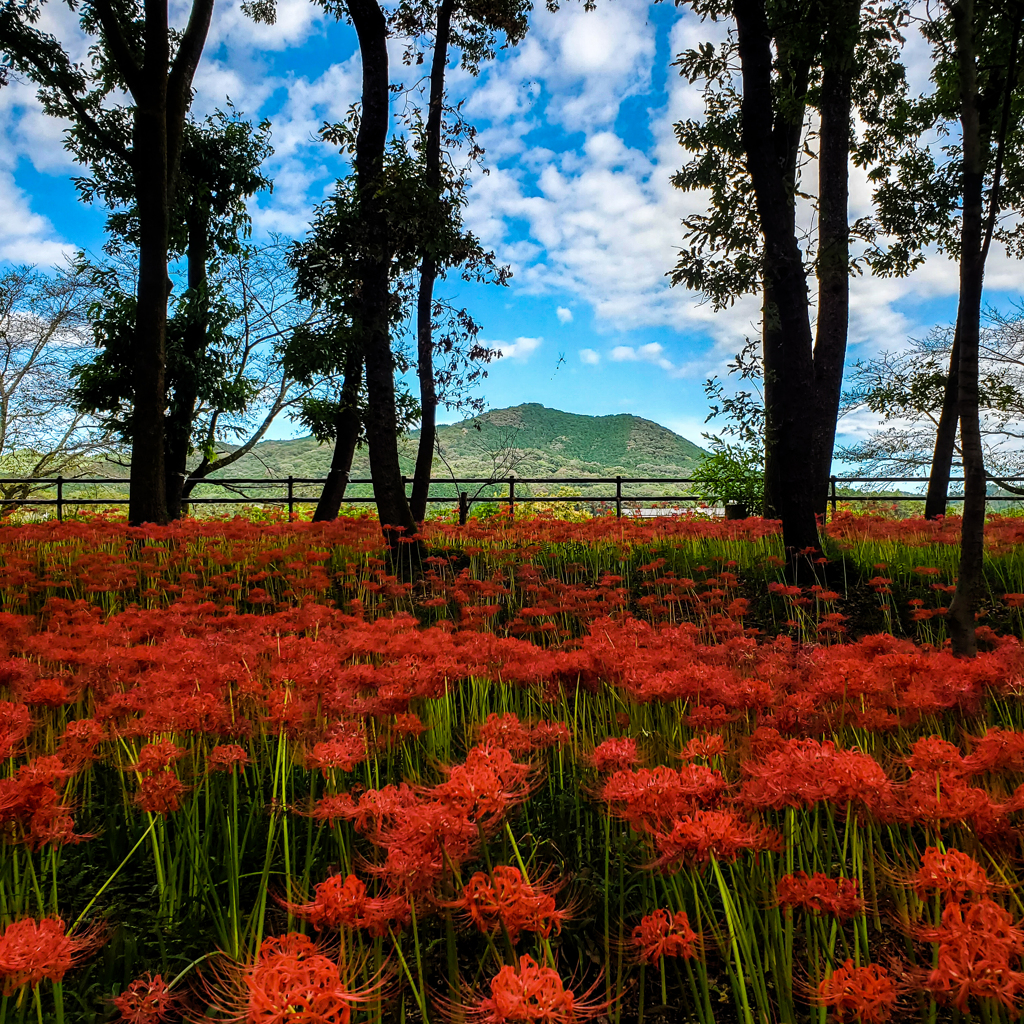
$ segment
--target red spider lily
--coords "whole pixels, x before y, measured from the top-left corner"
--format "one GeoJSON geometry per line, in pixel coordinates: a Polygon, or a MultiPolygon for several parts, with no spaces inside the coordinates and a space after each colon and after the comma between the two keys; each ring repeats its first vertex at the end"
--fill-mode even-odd
{"type": "Polygon", "coordinates": [[[717,802],[727,787],[724,777],[718,772],[706,766],[689,764],[678,770],[663,766],[633,771],[619,771],[610,776],[598,791],[599,798],[610,806],[612,813],[626,820],[636,831],[644,831],[689,812],[702,803],[712,804],[717,802]]]}
{"type": "Polygon", "coordinates": [[[858,967],[853,960],[847,960],[833,971],[832,975],[820,982],[817,991],[817,1004],[832,1008],[841,1022],[858,1020],[863,1024],[883,1024],[890,1019],[895,1008],[898,996],[896,985],[886,969],[877,963],[858,967]]]}
{"type": "Polygon", "coordinates": [[[501,747],[516,755],[530,752],[534,745],[530,726],[522,721],[512,712],[501,715],[492,712],[479,728],[479,743],[497,747],[501,747]]]}
{"type": "Polygon", "coordinates": [[[698,810],[691,816],[687,815],[675,822],[669,833],[655,833],[654,838],[658,856],[654,864],[663,869],[678,862],[695,863],[707,862],[712,855],[721,860],[734,860],[743,851],[755,852],[781,849],[781,835],[769,828],[760,828],[732,810],[698,810]]]}
{"type": "Polygon", "coordinates": [[[43,979],[60,982],[66,973],[80,962],[98,946],[99,942],[97,931],[93,931],[74,937],[66,935],[64,921],[59,918],[25,918],[9,924],[0,937],[0,978],[5,996],[25,985],[37,986],[43,979]]]}
{"type": "Polygon", "coordinates": [[[1024,772],[1024,732],[1010,731],[994,727],[987,730],[983,736],[977,739],[973,753],[964,761],[971,774],[987,772],[1024,772]]]}
{"type": "Polygon", "coordinates": [[[636,739],[629,737],[611,737],[594,747],[589,759],[590,764],[599,772],[618,771],[632,769],[639,761],[636,739]]]}
{"type": "Polygon", "coordinates": [[[57,678],[37,679],[31,686],[24,689],[20,695],[25,704],[32,706],[40,706],[59,707],[69,702],[73,698],[70,689],[63,680],[57,678]]]}
{"type": "Polygon", "coordinates": [[[6,701],[0,701],[0,760],[5,760],[15,754],[24,740],[31,734],[32,728],[31,714],[28,707],[24,704],[16,704],[6,701]]]}
{"type": "Polygon", "coordinates": [[[553,928],[559,934],[568,912],[557,910],[554,895],[559,887],[527,883],[518,868],[509,866],[495,866],[491,874],[476,872],[464,887],[461,899],[447,905],[464,911],[481,932],[491,932],[503,925],[512,943],[517,943],[522,930],[538,933],[548,938],[553,928]]]}
{"type": "Polygon", "coordinates": [[[423,734],[427,728],[416,714],[409,712],[396,714],[393,727],[393,731],[397,736],[415,738],[423,734]]]}
{"type": "Polygon", "coordinates": [[[236,744],[220,744],[211,748],[207,755],[207,766],[210,771],[225,771],[233,775],[236,768],[243,769],[250,764],[250,757],[244,748],[236,744]]]}
{"type": "Polygon", "coordinates": [[[180,797],[188,789],[171,770],[162,770],[143,778],[140,782],[139,789],[134,798],[136,804],[145,812],[162,815],[175,812],[180,809],[180,797]]]}
{"type": "Polygon", "coordinates": [[[706,759],[721,756],[725,750],[725,743],[723,737],[718,734],[711,734],[699,737],[693,737],[679,755],[684,760],[691,761],[699,758],[706,759]]]}
{"type": "Polygon", "coordinates": [[[262,944],[255,963],[243,972],[245,1010],[231,1019],[242,1024],[350,1024],[352,1007],[367,999],[367,992],[354,992],[342,982],[338,964],[322,953],[310,937],[290,932],[284,936],[267,938],[262,944]]]}
{"type": "Polygon", "coordinates": [[[555,722],[539,721],[532,728],[531,734],[534,750],[546,749],[558,745],[569,744],[572,740],[572,733],[566,724],[562,722],[555,722]]]}
{"type": "Polygon", "coordinates": [[[951,848],[943,852],[934,847],[928,847],[922,857],[922,865],[914,877],[913,886],[921,894],[933,891],[941,892],[945,901],[960,901],[969,893],[973,895],[985,895],[994,888],[982,866],[968,855],[951,848]]]}
{"type": "Polygon", "coordinates": [[[913,745],[911,755],[905,759],[911,769],[940,775],[943,779],[959,777],[967,773],[968,768],[958,748],[953,744],[937,736],[919,738],[913,745]]]}
{"type": "Polygon", "coordinates": [[[66,767],[74,771],[97,759],[96,749],[105,738],[106,731],[102,723],[91,718],[69,721],[56,752],[66,767]]]}
{"type": "Polygon", "coordinates": [[[448,778],[428,792],[432,797],[450,806],[456,806],[480,823],[499,817],[528,796],[530,791],[529,781],[535,770],[528,764],[515,762],[510,752],[502,747],[486,746],[475,746],[468,751],[465,763],[448,768],[448,778]]]}
{"type": "Polygon", "coordinates": [[[891,784],[882,767],[871,757],[858,751],[837,749],[833,743],[809,739],[785,741],[763,755],[746,761],[742,766],[744,779],[739,798],[740,802],[755,808],[809,807],[821,800],[841,806],[855,801],[871,809],[883,808],[890,803],[891,784]]]}
{"type": "Polygon", "coordinates": [[[129,1024],[162,1024],[167,1018],[175,999],[161,975],[153,975],[146,973],[130,983],[123,993],[112,1000],[114,1006],[120,1011],[122,1020],[129,1024]]]}
{"type": "Polygon", "coordinates": [[[90,836],[76,834],[70,807],[63,803],[58,789],[72,774],[60,757],[51,755],[38,758],[20,767],[14,779],[0,779],[0,833],[8,833],[13,840],[23,842],[36,849],[45,845],[57,845],[82,841],[90,836]]]}
{"type": "Polygon", "coordinates": [[[309,921],[318,931],[324,928],[333,929],[344,927],[365,929],[374,937],[385,936],[392,925],[404,925],[410,918],[408,901],[400,896],[369,898],[365,883],[353,874],[343,878],[340,874],[333,874],[315,887],[313,901],[304,905],[286,904],[290,913],[309,921]]]}
{"type": "Polygon", "coordinates": [[[311,753],[306,758],[307,768],[320,770],[325,778],[331,770],[336,769],[346,772],[352,772],[356,765],[366,760],[368,753],[367,738],[362,723],[351,723],[344,723],[335,730],[335,734],[329,739],[315,744],[311,753]]]}
{"type": "Polygon", "coordinates": [[[178,746],[169,740],[162,740],[147,744],[140,752],[137,763],[127,765],[127,770],[139,772],[158,772],[167,768],[186,754],[187,750],[178,746]]]}
{"type": "Polygon", "coordinates": [[[954,1006],[963,1013],[971,996],[996,999],[1013,1012],[1024,992],[1024,974],[1014,968],[1024,953],[1024,930],[1014,924],[1010,914],[991,900],[983,898],[965,907],[958,903],[946,903],[939,927],[920,929],[919,937],[938,944],[937,966],[927,975],[925,986],[933,992],[949,994],[954,1006]]]}
{"type": "Polygon", "coordinates": [[[631,942],[637,949],[641,959],[653,964],[665,956],[691,958],[696,955],[696,944],[700,937],[690,926],[687,914],[683,911],[678,911],[673,915],[666,909],[658,909],[642,918],[640,923],[632,931],[631,942]]]}
{"type": "Polygon", "coordinates": [[[809,877],[804,871],[798,871],[793,874],[783,876],[777,881],[776,890],[779,905],[785,907],[796,907],[820,913],[829,913],[842,919],[852,917],[864,911],[864,901],[858,896],[856,880],[842,878],[834,879],[817,872],[809,877]]]}
{"type": "Polygon", "coordinates": [[[608,1003],[593,1003],[586,1000],[587,993],[581,998],[566,988],[557,971],[548,967],[540,967],[532,957],[523,954],[517,967],[504,965],[490,983],[491,994],[467,1009],[469,1019],[484,1024],[575,1024],[592,1019],[608,1009],[608,1003]]]}

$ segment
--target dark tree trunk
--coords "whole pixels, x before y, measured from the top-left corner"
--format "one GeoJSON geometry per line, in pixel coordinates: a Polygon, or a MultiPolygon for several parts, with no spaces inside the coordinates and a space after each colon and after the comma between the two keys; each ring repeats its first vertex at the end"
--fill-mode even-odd
{"type": "Polygon", "coordinates": [[[852,87],[855,49],[859,36],[861,0],[837,0],[830,9],[822,84],[819,165],[819,248],[817,264],[818,294],[818,317],[813,357],[815,380],[815,419],[813,461],[814,511],[824,518],[827,508],[829,482],[842,387],[849,324],[849,160],[851,137],[852,87]]]}
{"type": "Polygon", "coordinates": [[[166,421],[166,477],[168,515],[173,521],[183,515],[184,482],[188,474],[187,465],[198,393],[195,365],[208,344],[209,313],[208,278],[207,272],[209,231],[208,216],[199,201],[191,203],[188,215],[187,283],[191,296],[188,321],[184,334],[177,380],[166,421]]]}
{"type": "MultiPolygon", "coordinates": [[[[142,99],[138,99],[134,117],[133,165],[139,224],[139,267],[135,332],[132,344],[132,386],[134,403],[131,418],[132,449],[129,500],[129,521],[134,525],[168,522],[165,481],[165,433],[164,429],[167,304],[169,285],[167,268],[169,225],[166,80],[168,48],[166,8],[163,4],[163,27],[154,30],[163,34],[164,67],[154,69],[142,99]]],[[[146,48],[148,65],[153,50],[159,50],[159,42],[152,39],[151,20],[156,20],[162,5],[151,2],[147,6],[146,48]]]]}
{"type": "Polygon", "coordinates": [[[956,587],[947,618],[955,656],[972,656],[977,653],[975,615],[984,587],[984,535],[987,483],[980,426],[979,397],[979,364],[980,326],[985,265],[999,211],[999,194],[1004,153],[1017,74],[1017,54],[1021,24],[1021,9],[1015,3],[1007,13],[1011,30],[989,203],[988,217],[984,217],[983,191],[986,160],[984,150],[975,35],[979,16],[972,0],[962,0],[950,4],[955,30],[961,98],[962,165],[962,203],[959,307],[957,321],[960,344],[960,355],[957,385],[962,459],[965,479],[960,561],[956,587]]]}
{"type": "MultiPolygon", "coordinates": [[[[773,131],[772,38],[762,0],[735,0],[734,13],[737,25],[743,89],[741,114],[742,140],[754,192],[764,244],[765,311],[766,507],[782,519],[784,545],[793,552],[819,547],[809,461],[812,451],[814,412],[814,367],[806,275],[794,225],[792,188],[787,186],[787,166],[781,161],[773,131]]],[[[800,128],[789,118],[785,130],[790,137],[800,128]]]]}
{"type": "Polygon", "coordinates": [[[361,351],[353,345],[346,360],[344,376],[336,422],[335,445],[328,477],[313,515],[313,522],[330,521],[337,518],[349,480],[354,453],[356,448],[362,423],[362,418],[359,407],[359,395],[362,383],[363,360],[361,351]]]}
{"type": "MultiPolygon", "coordinates": [[[[365,427],[376,503],[384,538],[393,559],[402,553],[399,538],[414,536],[416,528],[406,496],[398,453],[398,421],[394,390],[394,361],[391,349],[389,323],[390,289],[389,277],[391,248],[386,214],[379,191],[389,124],[389,91],[386,17],[375,0],[349,0],[347,6],[359,39],[363,73],[361,117],[355,147],[356,182],[363,233],[368,242],[362,258],[361,287],[358,312],[359,329],[363,345],[368,401],[365,427]]],[[[410,548],[410,564],[416,559],[410,548]]],[[[405,566],[404,556],[398,564],[405,566]]]]}
{"type": "MultiPolygon", "coordinates": [[[[438,271],[437,261],[427,253],[422,259],[417,306],[417,367],[420,385],[421,425],[410,504],[414,520],[421,523],[425,517],[436,435],[436,416],[437,398],[434,378],[432,325],[433,291],[438,271]]],[[[456,0],[443,0],[438,12],[430,81],[430,91],[425,138],[425,183],[430,193],[440,200],[441,178],[441,128],[451,19],[456,0]]]]}
{"type": "Polygon", "coordinates": [[[960,290],[958,314],[960,353],[957,384],[962,453],[965,479],[965,495],[961,539],[961,554],[956,589],[947,615],[954,654],[964,657],[976,655],[975,613],[983,582],[984,530],[986,479],[980,433],[978,397],[978,355],[984,267],[982,248],[984,164],[978,103],[979,96],[974,38],[974,0],[962,0],[951,7],[955,25],[961,93],[963,196],[961,231],[960,290]]]}
{"type": "Polygon", "coordinates": [[[135,103],[131,159],[139,224],[139,268],[135,333],[132,343],[131,366],[134,402],[131,418],[132,440],[129,521],[136,525],[147,522],[164,523],[168,520],[165,461],[166,357],[167,300],[171,289],[167,270],[170,212],[174,197],[185,119],[191,100],[193,79],[209,29],[214,0],[194,0],[187,25],[179,38],[172,63],[167,0],[144,0],[143,56],[140,63],[110,2],[97,0],[95,8],[111,57],[135,103]]]}
{"type": "Polygon", "coordinates": [[[934,519],[945,515],[948,496],[948,490],[959,422],[959,370],[961,349],[959,319],[958,315],[950,358],[950,364],[944,390],[943,402],[938,423],[926,498],[924,515],[928,519],[934,519]]]}

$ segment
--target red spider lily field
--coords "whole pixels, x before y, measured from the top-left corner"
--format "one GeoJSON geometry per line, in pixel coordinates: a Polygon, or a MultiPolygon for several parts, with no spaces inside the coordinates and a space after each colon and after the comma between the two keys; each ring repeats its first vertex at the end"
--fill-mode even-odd
{"type": "Polygon", "coordinates": [[[1024,645],[1024,518],[992,517],[987,525],[987,583],[977,659],[955,660],[946,647],[943,617],[957,570],[959,524],[840,514],[826,527],[825,558],[787,579],[775,523],[675,517],[647,521],[506,519],[464,527],[429,523],[415,583],[389,575],[375,522],[190,521],[151,530],[102,519],[0,527],[0,748],[5,759],[0,784],[0,1023],[241,1021],[250,1024],[681,1022],[1009,1021],[1024,1007],[1024,645]]]}

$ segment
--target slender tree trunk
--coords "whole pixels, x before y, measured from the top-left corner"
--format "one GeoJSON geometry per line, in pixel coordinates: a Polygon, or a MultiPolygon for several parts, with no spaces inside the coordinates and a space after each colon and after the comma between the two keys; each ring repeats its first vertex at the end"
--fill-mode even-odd
{"type": "Polygon", "coordinates": [[[186,28],[178,37],[172,64],[167,0],[144,0],[143,60],[139,63],[116,16],[106,4],[96,8],[112,53],[135,104],[132,146],[132,164],[139,233],[139,270],[135,332],[132,343],[131,366],[134,402],[130,426],[132,438],[129,521],[133,524],[168,522],[165,463],[166,353],[167,300],[171,291],[167,272],[170,210],[173,202],[185,119],[191,102],[193,78],[208,34],[214,0],[194,0],[186,28]]]}
{"type": "Polygon", "coordinates": [[[793,552],[819,547],[814,507],[813,479],[808,463],[812,451],[814,411],[814,367],[806,275],[794,227],[792,190],[788,188],[773,135],[772,38],[762,0],[735,0],[733,8],[737,26],[743,90],[741,113],[742,140],[754,192],[764,244],[766,446],[766,507],[782,518],[784,545],[793,552]]]}
{"type": "Polygon", "coordinates": [[[959,370],[961,349],[959,319],[958,315],[950,358],[949,369],[944,390],[943,402],[938,423],[926,497],[924,514],[926,519],[934,519],[945,515],[948,496],[948,490],[959,422],[959,370]]]}
{"type": "Polygon", "coordinates": [[[190,299],[189,317],[183,337],[180,364],[166,422],[166,477],[168,515],[173,520],[183,515],[184,483],[187,476],[187,464],[198,393],[195,366],[208,344],[209,312],[208,279],[207,271],[209,228],[207,217],[199,202],[192,202],[188,215],[188,237],[187,270],[190,299]]]}
{"type": "MultiPolygon", "coordinates": [[[[387,218],[379,192],[389,125],[389,91],[386,17],[375,0],[349,0],[347,7],[359,39],[363,73],[361,117],[355,147],[356,182],[364,238],[372,239],[362,257],[362,283],[358,314],[364,355],[368,402],[365,427],[376,503],[384,538],[393,559],[401,553],[398,540],[415,535],[416,527],[406,496],[398,453],[398,421],[394,390],[394,364],[389,327],[390,287],[389,277],[391,249],[387,218]]],[[[410,565],[417,554],[410,551],[410,565]]]]}
{"type": "MultiPolygon", "coordinates": [[[[436,416],[437,398],[434,378],[432,324],[433,292],[438,270],[437,262],[429,253],[424,255],[421,265],[417,309],[417,367],[420,385],[421,425],[410,504],[413,518],[419,523],[425,518],[436,435],[436,416]]],[[[440,206],[441,174],[441,128],[451,19],[455,6],[455,0],[444,0],[438,10],[436,32],[430,79],[430,90],[425,139],[425,184],[440,206]]]]}
{"type": "Polygon", "coordinates": [[[819,248],[817,264],[818,292],[818,317],[814,349],[815,413],[813,460],[815,514],[824,517],[827,507],[829,481],[841,394],[849,325],[849,165],[854,55],[859,33],[861,0],[836,0],[830,10],[822,84],[819,165],[819,248]]]}
{"type": "Polygon", "coordinates": [[[957,386],[962,451],[965,476],[965,496],[961,538],[961,555],[956,588],[947,617],[954,655],[971,657],[977,652],[975,613],[983,584],[984,522],[986,502],[986,478],[980,432],[978,384],[978,356],[984,268],[983,243],[983,189],[984,169],[978,101],[979,95],[974,37],[975,17],[973,0],[962,0],[950,6],[955,24],[961,94],[963,192],[958,322],[960,339],[960,355],[957,386]]]}
{"type": "Polygon", "coordinates": [[[330,521],[337,518],[350,475],[352,463],[362,424],[362,418],[359,406],[359,395],[362,384],[363,358],[357,347],[352,346],[345,363],[344,377],[336,422],[335,445],[328,477],[313,515],[313,522],[330,521]]]}
{"type": "MultiPolygon", "coordinates": [[[[169,221],[167,143],[166,62],[163,69],[152,75],[145,102],[139,102],[135,110],[133,147],[135,184],[139,224],[139,267],[135,332],[132,344],[132,379],[134,402],[131,418],[132,451],[128,518],[133,525],[167,522],[164,427],[167,305],[169,282],[167,273],[169,221]]],[[[159,3],[147,4],[147,57],[149,53],[149,8],[159,8],[159,3]]],[[[164,5],[164,35],[167,39],[166,9],[164,5]]]]}

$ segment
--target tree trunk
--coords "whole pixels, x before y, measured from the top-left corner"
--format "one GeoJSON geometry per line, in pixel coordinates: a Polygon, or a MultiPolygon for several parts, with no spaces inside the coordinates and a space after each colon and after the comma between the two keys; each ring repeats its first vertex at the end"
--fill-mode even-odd
{"type": "MultiPolygon", "coordinates": [[[[421,425],[410,505],[414,520],[421,523],[425,518],[436,435],[436,415],[437,399],[434,379],[432,325],[433,291],[438,269],[436,260],[426,253],[421,263],[417,310],[417,367],[420,385],[421,425]]],[[[430,81],[430,91],[425,138],[425,184],[440,206],[441,172],[441,128],[451,19],[456,0],[443,0],[438,12],[430,81]]]]}
{"type": "Polygon", "coordinates": [[[166,347],[167,300],[171,291],[167,271],[170,209],[173,202],[184,124],[191,99],[193,78],[208,34],[214,0],[194,0],[185,30],[178,35],[172,64],[167,0],[144,0],[143,60],[139,63],[109,5],[96,8],[114,60],[135,102],[132,148],[132,165],[139,224],[139,270],[135,332],[132,343],[131,366],[134,402],[131,418],[132,445],[128,520],[134,525],[168,522],[165,467],[166,347]]]}
{"type": "MultiPolygon", "coordinates": [[[[819,546],[814,507],[813,477],[808,464],[812,451],[814,411],[814,367],[806,275],[794,226],[793,195],[787,184],[773,134],[772,38],[762,0],[735,0],[733,9],[737,25],[743,89],[741,113],[742,141],[753,186],[760,225],[765,244],[764,259],[765,298],[766,506],[782,519],[784,544],[793,553],[819,546]]],[[[792,121],[788,123],[788,135],[794,135],[792,121]]]]}
{"type": "Polygon", "coordinates": [[[188,474],[187,466],[195,411],[198,400],[195,366],[208,344],[209,306],[207,265],[209,232],[208,217],[200,202],[194,200],[190,205],[188,216],[187,282],[190,295],[189,315],[183,338],[176,383],[166,422],[166,478],[168,515],[173,521],[183,515],[184,482],[188,474]]]}
{"type": "Polygon", "coordinates": [[[818,295],[818,317],[813,357],[815,381],[815,415],[813,460],[814,512],[823,518],[827,509],[829,483],[847,346],[849,315],[849,158],[851,138],[852,87],[855,48],[859,37],[861,0],[838,0],[830,10],[822,84],[819,165],[819,247],[817,263],[818,295]]]}
{"type": "Polygon", "coordinates": [[[328,477],[313,515],[313,522],[331,521],[337,518],[345,494],[361,426],[361,416],[359,406],[359,394],[362,383],[363,360],[361,352],[353,345],[346,360],[343,383],[336,423],[335,445],[328,477]]]}
{"type": "Polygon", "coordinates": [[[400,558],[399,538],[415,536],[416,528],[406,496],[398,453],[398,421],[394,390],[394,361],[391,349],[389,324],[390,288],[389,275],[391,251],[387,218],[379,192],[389,123],[389,92],[386,18],[375,0],[349,0],[347,6],[359,39],[363,73],[362,108],[355,150],[356,182],[362,228],[367,247],[362,256],[362,284],[358,307],[359,331],[363,346],[368,397],[366,432],[374,494],[385,542],[393,562],[404,568],[405,558],[400,558]]]}
{"type": "Polygon", "coordinates": [[[950,364],[944,390],[943,403],[937,427],[936,437],[931,466],[924,513],[926,519],[934,519],[945,515],[948,496],[948,490],[959,422],[959,369],[961,349],[959,319],[958,315],[950,358],[950,364]]]}
{"type": "Polygon", "coordinates": [[[961,234],[959,317],[960,353],[957,388],[965,487],[964,510],[961,535],[961,554],[956,587],[947,617],[955,656],[976,655],[975,613],[983,584],[984,522],[986,502],[986,479],[980,431],[978,384],[978,355],[984,268],[984,257],[982,249],[984,164],[978,102],[979,95],[974,37],[975,19],[973,0],[963,0],[950,6],[955,24],[961,95],[963,190],[961,234]]]}
{"type": "Polygon", "coordinates": [[[167,273],[169,220],[167,150],[166,67],[151,78],[147,103],[139,102],[134,115],[134,174],[139,220],[139,270],[135,332],[132,342],[132,379],[134,403],[131,416],[132,449],[129,500],[129,520],[132,525],[167,522],[164,431],[167,301],[170,287],[167,273]]]}

